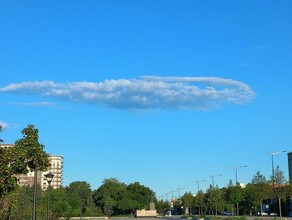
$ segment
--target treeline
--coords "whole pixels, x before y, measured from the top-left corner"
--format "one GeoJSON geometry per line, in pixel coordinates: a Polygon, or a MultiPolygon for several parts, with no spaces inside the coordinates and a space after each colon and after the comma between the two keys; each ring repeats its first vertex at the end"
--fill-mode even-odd
{"type": "MultiPolygon", "coordinates": [[[[100,216],[123,215],[133,214],[134,210],[139,209],[149,208],[149,204],[156,201],[154,192],[149,188],[137,182],[127,185],[114,178],[104,180],[102,185],[97,190],[91,190],[90,185],[86,182],[82,181],[72,182],[69,186],[57,189],[53,189],[46,191],[42,191],[39,185],[37,190],[33,187],[26,186],[20,187],[17,183],[17,175],[26,174],[30,171],[45,171],[50,167],[48,156],[44,150],[45,146],[38,141],[38,129],[33,125],[30,125],[22,130],[22,138],[16,141],[13,147],[0,147],[0,219],[21,220],[28,219],[32,219],[32,216],[36,216],[36,219],[47,219],[48,204],[50,204],[50,216],[52,220],[60,217],[85,216],[100,216]],[[34,198],[36,202],[36,208],[33,208],[34,198]],[[35,196],[33,192],[37,192],[35,196]],[[50,203],[48,202],[50,197],[50,203]]],[[[0,139],[0,145],[4,140],[0,139]]],[[[0,124],[0,133],[2,128],[0,124]]]]}
{"type": "MultiPolygon", "coordinates": [[[[97,190],[91,190],[90,185],[84,181],[80,181],[72,182],[69,186],[57,189],[51,189],[50,196],[50,220],[59,219],[59,217],[63,217],[67,218],[74,217],[104,216],[121,215],[132,215],[134,210],[138,209],[149,208],[150,201],[155,199],[153,191],[137,182],[127,185],[114,178],[104,180],[102,185],[97,190]]],[[[6,197],[1,199],[1,207],[2,219],[5,219],[3,211],[7,210],[5,214],[6,218],[9,211],[9,219],[14,220],[18,220],[31,219],[33,203],[33,187],[24,186],[22,187],[18,187],[12,192],[6,195],[6,197]]],[[[39,185],[37,197],[37,219],[47,219],[47,208],[49,191],[42,191],[39,185]]]]}
{"type": "Polygon", "coordinates": [[[169,201],[160,200],[157,204],[158,211],[161,213],[167,213],[168,209],[172,211],[172,214],[201,215],[213,215],[222,214],[238,216],[239,215],[268,215],[289,216],[289,212],[291,212],[290,204],[292,193],[292,188],[290,184],[286,182],[282,171],[277,167],[275,170],[274,178],[267,180],[259,171],[255,174],[250,183],[245,186],[241,186],[240,184],[234,184],[230,181],[226,187],[220,188],[210,185],[208,189],[204,192],[201,190],[194,195],[190,192],[185,194],[180,198],[172,200],[169,207],[169,201]]]}
{"type": "MultiPolygon", "coordinates": [[[[51,220],[57,219],[63,217],[69,218],[73,216],[101,216],[124,215],[133,214],[134,210],[139,209],[148,209],[151,202],[155,202],[157,211],[162,215],[166,214],[171,210],[173,214],[192,214],[201,215],[210,214],[214,215],[226,213],[236,215],[266,213],[270,214],[273,213],[288,215],[290,198],[292,195],[291,185],[286,182],[282,171],[277,166],[273,176],[268,180],[258,171],[254,176],[251,182],[244,187],[230,182],[226,187],[220,188],[211,185],[205,192],[199,190],[195,196],[191,193],[185,193],[181,198],[173,199],[172,202],[163,200],[157,201],[155,194],[151,189],[136,182],[128,185],[119,181],[115,178],[105,179],[102,184],[98,189],[92,190],[89,184],[84,181],[73,182],[68,186],[57,189],[52,189],[49,198],[49,191],[42,191],[39,186],[37,191],[36,200],[36,219],[46,219],[48,200],[50,197],[50,214],[51,220]]],[[[20,187],[17,184],[17,175],[39,170],[44,171],[48,169],[49,165],[48,155],[44,152],[44,146],[38,142],[38,129],[31,125],[22,130],[23,137],[15,142],[14,147],[0,148],[0,219],[20,220],[31,219],[35,212],[33,214],[33,208],[34,189],[28,186],[20,187]]],[[[4,141],[0,139],[0,143],[4,141]]]]}

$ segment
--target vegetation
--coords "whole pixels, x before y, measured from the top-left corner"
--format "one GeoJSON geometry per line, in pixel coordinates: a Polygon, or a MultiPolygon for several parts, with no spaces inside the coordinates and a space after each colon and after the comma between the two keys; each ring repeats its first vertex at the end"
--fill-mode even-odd
{"type": "MultiPolygon", "coordinates": [[[[230,181],[226,187],[220,188],[210,185],[206,192],[200,190],[195,196],[190,192],[185,193],[181,198],[174,199],[173,201],[157,200],[154,192],[149,188],[137,182],[126,184],[121,182],[115,178],[109,178],[104,180],[101,186],[96,189],[92,190],[89,184],[84,181],[77,181],[73,182],[68,186],[51,190],[51,220],[58,219],[62,217],[69,219],[73,216],[78,216],[82,217],[89,216],[133,216],[135,209],[149,209],[150,202],[156,203],[156,209],[160,215],[165,215],[170,213],[187,216],[195,215],[200,216],[212,215],[215,217],[220,214],[226,214],[231,216],[250,214],[256,215],[265,212],[272,213],[287,214],[287,209],[286,198],[290,198],[292,191],[290,184],[286,183],[283,173],[277,166],[274,175],[274,185],[272,179],[268,181],[259,171],[255,174],[250,183],[243,187],[239,185],[235,185],[230,181]]],[[[0,148],[0,219],[22,220],[27,219],[31,219],[32,213],[34,188],[28,186],[18,187],[16,178],[18,174],[25,174],[29,171],[40,170],[46,170],[49,165],[48,157],[44,150],[44,146],[38,142],[38,130],[32,124],[22,130],[23,137],[15,142],[14,147],[0,148]]],[[[48,191],[42,191],[38,185],[37,196],[37,219],[46,219],[47,213],[47,204],[49,193],[48,191]]],[[[0,138],[0,143],[4,142],[0,138]]]]}

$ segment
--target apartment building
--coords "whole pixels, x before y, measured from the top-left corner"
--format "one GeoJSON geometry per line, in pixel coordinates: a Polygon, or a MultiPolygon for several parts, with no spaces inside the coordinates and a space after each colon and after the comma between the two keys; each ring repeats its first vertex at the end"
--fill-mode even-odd
{"type": "Polygon", "coordinates": [[[50,164],[50,168],[45,172],[41,172],[40,177],[41,177],[40,181],[41,187],[44,191],[45,190],[48,188],[48,184],[46,179],[45,176],[47,173],[51,172],[54,176],[51,183],[51,187],[55,189],[60,187],[62,186],[63,172],[63,156],[49,155],[50,164]]]}

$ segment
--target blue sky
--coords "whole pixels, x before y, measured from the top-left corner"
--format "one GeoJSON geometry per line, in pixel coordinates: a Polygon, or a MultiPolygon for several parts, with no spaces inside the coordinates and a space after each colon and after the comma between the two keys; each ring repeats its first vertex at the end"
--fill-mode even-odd
{"type": "MultiPolygon", "coordinates": [[[[271,174],[271,153],[283,150],[292,151],[292,117],[291,86],[292,28],[292,1],[167,1],[157,0],[91,1],[22,1],[0,0],[0,74],[0,121],[4,128],[1,136],[7,144],[21,138],[21,130],[29,124],[33,124],[39,129],[40,141],[46,146],[45,150],[50,153],[64,156],[64,169],[65,183],[85,179],[95,190],[107,178],[114,177],[127,184],[137,181],[153,189],[159,196],[181,188],[180,194],[186,191],[197,192],[197,180],[207,180],[199,185],[204,190],[211,184],[211,175],[223,174],[214,178],[219,187],[226,186],[230,179],[235,180],[234,166],[248,165],[238,170],[238,181],[247,184],[258,170],[268,178],[271,174]]],[[[288,179],[287,154],[275,155],[274,160],[288,179]]]]}

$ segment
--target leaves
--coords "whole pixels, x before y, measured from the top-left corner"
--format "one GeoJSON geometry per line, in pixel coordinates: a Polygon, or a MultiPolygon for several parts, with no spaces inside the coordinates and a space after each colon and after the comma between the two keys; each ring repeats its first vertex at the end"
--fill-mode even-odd
{"type": "Polygon", "coordinates": [[[9,192],[14,190],[17,184],[17,175],[22,174],[26,174],[29,168],[32,171],[36,169],[44,171],[49,167],[49,161],[48,156],[44,150],[44,146],[38,142],[38,129],[36,129],[34,125],[30,125],[22,130],[23,138],[15,142],[14,146],[10,147],[0,147],[0,198],[9,192]]]}

